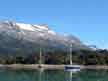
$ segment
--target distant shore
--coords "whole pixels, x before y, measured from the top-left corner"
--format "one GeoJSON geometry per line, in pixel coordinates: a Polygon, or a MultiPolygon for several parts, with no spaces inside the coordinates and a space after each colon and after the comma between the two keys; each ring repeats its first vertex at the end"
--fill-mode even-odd
{"type": "Polygon", "coordinates": [[[86,66],[82,66],[81,69],[108,69],[108,66],[106,65],[88,65],[86,66]]]}
{"type": "MultiPolygon", "coordinates": [[[[40,65],[38,64],[17,64],[3,65],[1,63],[0,67],[8,68],[17,69],[39,69],[40,65]]],[[[42,63],[41,68],[46,69],[64,69],[64,66],[66,65],[49,65],[43,64],[42,63]]]]}
{"type": "MultiPolygon", "coordinates": [[[[6,68],[17,69],[41,69],[39,68],[41,66],[39,64],[14,64],[6,65],[0,64],[1,69],[2,68],[6,68]]],[[[91,65],[83,66],[85,65],[80,65],[80,69],[108,69],[108,66],[106,65],[91,65]]],[[[42,64],[41,67],[44,69],[64,69],[65,65],[52,65],[42,64]]]]}

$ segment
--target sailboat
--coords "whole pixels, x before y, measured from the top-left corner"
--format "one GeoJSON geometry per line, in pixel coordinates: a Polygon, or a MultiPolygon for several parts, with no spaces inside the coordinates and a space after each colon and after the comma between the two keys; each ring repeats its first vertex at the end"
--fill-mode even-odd
{"type": "Polygon", "coordinates": [[[39,64],[38,68],[42,68],[41,69],[43,68],[42,59],[42,48],[40,48],[39,59],[39,64]]]}
{"type": "Polygon", "coordinates": [[[80,71],[80,65],[78,65],[72,64],[72,43],[70,47],[70,52],[69,56],[70,64],[69,65],[65,65],[65,70],[68,71],[80,71]]]}

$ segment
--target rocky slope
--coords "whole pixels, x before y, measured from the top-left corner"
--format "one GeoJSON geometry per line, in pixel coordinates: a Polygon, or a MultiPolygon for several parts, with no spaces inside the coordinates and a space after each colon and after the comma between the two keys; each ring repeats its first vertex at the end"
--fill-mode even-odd
{"type": "Polygon", "coordinates": [[[19,52],[20,49],[20,52],[24,53],[28,53],[29,54],[34,52],[41,47],[41,48],[45,48],[47,50],[49,49],[66,51],[68,48],[69,50],[69,48],[72,43],[73,46],[71,47],[75,50],[82,49],[87,49],[87,46],[82,43],[79,39],[71,35],[60,35],[52,30],[46,25],[37,25],[27,24],[19,23],[8,21],[3,21],[5,22],[0,22],[0,51],[1,49],[0,54],[2,53],[2,52],[6,54],[6,53],[10,54],[11,52],[11,54],[19,52]]]}

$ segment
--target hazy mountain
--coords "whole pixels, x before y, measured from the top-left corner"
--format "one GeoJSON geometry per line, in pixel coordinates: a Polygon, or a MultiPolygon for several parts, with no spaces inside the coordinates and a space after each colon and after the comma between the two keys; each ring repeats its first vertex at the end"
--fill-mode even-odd
{"type": "Polygon", "coordinates": [[[2,52],[0,52],[0,53],[4,52],[7,53],[11,54],[9,53],[14,53],[19,52],[20,49],[20,52],[25,53],[30,53],[34,52],[41,47],[41,48],[45,48],[46,50],[50,49],[57,50],[67,51],[65,50],[69,49],[69,48],[72,43],[72,47],[74,50],[81,49],[87,49],[87,46],[82,43],[79,39],[74,36],[70,35],[61,35],[52,30],[46,25],[37,25],[27,24],[19,23],[8,21],[3,21],[5,22],[0,22],[0,48],[2,52]]]}

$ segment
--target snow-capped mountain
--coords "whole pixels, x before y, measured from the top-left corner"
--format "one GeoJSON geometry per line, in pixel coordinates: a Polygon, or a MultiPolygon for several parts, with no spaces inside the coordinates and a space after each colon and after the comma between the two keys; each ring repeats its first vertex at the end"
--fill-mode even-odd
{"type": "Polygon", "coordinates": [[[9,51],[11,51],[15,52],[19,50],[23,52],[31,53],[32,52],[37,51],[35,50],[41,47],[42,48],[58,50],[63,50],[63,51],[68,49],[72,43],[73,47],[73,49],[86,49],[86,46],[77,38],[71,35],[61,35],[55,32],[48,27],[48,25],[37,25],[27,24],[19,23],[8,21],[3,21],[5,22],[0,22],[0,49],[3,49],[1,50],[9,53],[9,51]]]}

